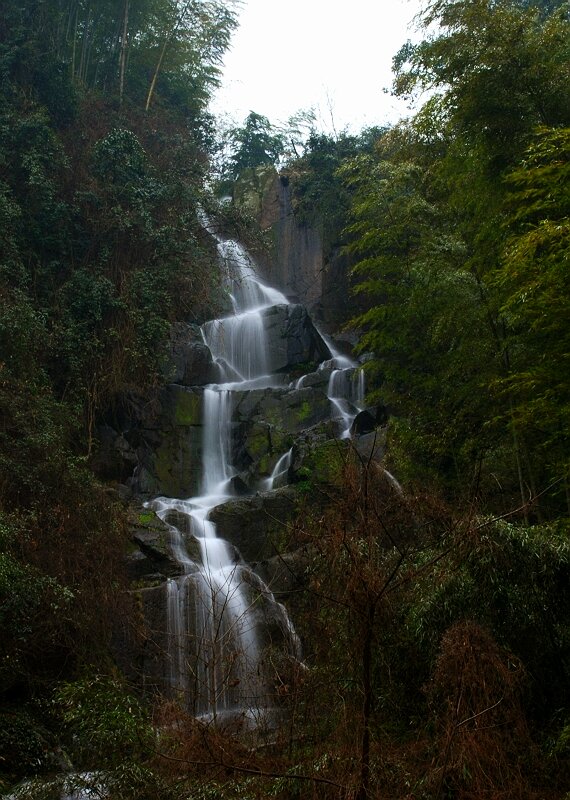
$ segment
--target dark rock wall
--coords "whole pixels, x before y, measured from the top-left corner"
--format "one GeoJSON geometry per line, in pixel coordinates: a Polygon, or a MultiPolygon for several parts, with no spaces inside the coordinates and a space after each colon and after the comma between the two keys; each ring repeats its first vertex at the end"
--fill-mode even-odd
{"type": "Polygon", "coordinates": [[[234,202],[252,214],[258,221],[262,230],[270,231],[273,245],[271,254],[258,255],[259,265],[265,280],[285,293],[289,298],[306,306],[319,324],[329,333],[339,329],[352,313],[349,289],[349,260],[337,250],[328,253],[324,251],[321,233],[317,228],[299,223],[294,215],[292,198],[293,186],[287,174],[279,174],[271,167],[263,167],[256,170],[247,170],[237,182],[234,195],[234,202]]]}

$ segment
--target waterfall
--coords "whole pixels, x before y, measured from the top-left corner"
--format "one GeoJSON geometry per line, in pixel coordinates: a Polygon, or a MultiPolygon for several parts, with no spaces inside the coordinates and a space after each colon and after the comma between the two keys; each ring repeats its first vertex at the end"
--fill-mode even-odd
{"type": "Polygon", "coordinates": [[[354,364],[347,366],[334,367],[331,372],[327,392],[332,408],[332,417],[338,421],[340,429],[339,434],[340,439],[349,438],[351,426],[355,416],[354,412],[362,410],[364,399],[364,371],[354,364]]]}
{"type": "Polygon", "coordinates": [[[331,403],[331,416],[338,424],[338,434],[341,439],[349,439],[351,426],[356,414],[364,408],[365,378],[363,369],[352,359],[340,353],[335,347],[330,337],[321,333],[331,351],[332,359],[321,364],[320,369],[330,370],[330,375],[327,391],[327,395],[331,403]]]}
{"type": "Polygon", "coordinates": [[[286,482],[286,478],[293,459],[293,448],[290,448],[287,452],[280,457],[276,463],[270,477],[262,482],[262,488],[268,491],[278,487],[286,482]]]}
{"type": "MultiPolygon", "coordinates": [[[[257,276],[252,261],[239,243],[218,238],[218,250],[234,314],[204,323],[201,335],[219,368],[220,383],[210,384],[203,390],[201,495],[187,499],[159,497],[148,503],[167,524],[172,511],[184,516],[190,535],[199,546],[199,558],[189,556],[184,533],[177,527],[169,524],[172,551],[182,574],[166,583],[166,600],[168,664],[166,678],[173,696],[186,705],[197,717],[216,719],[237,715],[257,726],[272,706],[267,678],[262,667],[263,645],[255,603],[260,594],[272,606],[274,619],[279,620],[293,657],[300,658],[298,639],[284,606],[276,602],[268,587],[243,562],[239,554],[209,518],[211,510],[233,497],[235,430],[233,416],[238,394],[251,389],[282,386],[283,380],[270,373],[265,319],[268,308],[290,305],[283,293],[264,284],[257,276]]],[[[331,358],[318,368],[329,373],[327,395],[342,438],[349,436],[350,424],[363,402],[363,373],[356,363],[336,352],[330,343],[331,358]]],[[[293,447],[277,460],[269,477],[262,481],[260,488],[270,491],[286,484],[293,459],[293,447]]],[[[305,375],[295,383],[295,391],[303,387],[305,375]]]]}

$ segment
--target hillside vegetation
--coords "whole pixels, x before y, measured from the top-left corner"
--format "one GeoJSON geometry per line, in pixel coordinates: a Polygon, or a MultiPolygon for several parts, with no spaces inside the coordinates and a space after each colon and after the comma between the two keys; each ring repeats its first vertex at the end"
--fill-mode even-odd
{"type": "Polygon", "coordinates": [[[276,131],[258,114],[234,133],[234,150],[223,174],[224,191],[240,169],[285,158],[298,221],[321,229],[325,247],[349,254],[360,315],[346,322],[366,354],[370,404],[381,401],[389,411],[386,464],[403,488],[379,467],[343,450],[331,485],[307,474],[303,512],[288,533],[288,549],[307,553],[293,615],[305,647],[306,669],[278,688],[289,720],[270,747],[257,748],[245,737],[209,729],[167,702],[139,695],[128,685],[110,654],[116,619],[133,628],[139,617],[125,577],[126,512],[117,492],[93,475],[97,423],[159,384],[171,323],[213,318],[220,298],[213,246],[197,219],[216,148],[215,123],[205,109],[238,16],[232,4],[211,0],[100,0],[4,2],[0,28],[0,792],[24,777],[39,776],[19,797],[59,797],[62,769],[104,770],[112,800],[296,797],[419,800],[563,800],[570,791],[570,32],[568,3],[513,0],[435,0],[425,7],[426,40],[402,46],[394,60],[394,91],[401,96],[428,98],[414,115],[393,127],[331,137],[314,130],[289,153],[292,131],[276,131]]]}

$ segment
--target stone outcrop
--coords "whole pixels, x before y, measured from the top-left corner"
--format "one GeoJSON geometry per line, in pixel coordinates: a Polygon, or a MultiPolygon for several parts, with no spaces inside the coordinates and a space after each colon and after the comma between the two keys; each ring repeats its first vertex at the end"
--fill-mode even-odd
{"type": "MultiPolygon", "coordinates": [[[[130,397],[128,412],[123,413],[116,428],[109,424],[102,424],[98,430],[100,448],[93,460],[93,468],[105,479],[129,483],[134,493],[143,496],[189,497],[200,493],[203,386],[220,380],[220,371],[197,326],[180,324],[174,327],[168,359],[165,363],[165,374],[175,380],[150,397],[130,397]]],[[[247,491],[259,478],[268,476],[276,462],[292,445],[292,437],[328,418],[330,405],[326,395],[328,373],[316,372],[307,376],[302,389],[292,391],[288,384],[290,375],[306,373],[313,366],[331,357],[328,346],[313,324],[304,305],[282,305],[269,306],[262,314],[268,343],[268,369],[273,374],[283,374],[284,389],[236,391],[233,435],[236,466],[246,474],[236,477],[236,490],[247,491]]]]}
{"type": "Polygon", "coordinates": [[[326,252],[319,229],[299,222],[294,212],[293,201],[294,178],[285,171],[280,174],[273,167],[265,165],[254,169],[245,170],[236,183],[234,189],[234,202],[257,219],[261,229],[270,233],[273,244],[270,256],[261,254],[258,258],[260,267],[268,283],[279,288],[288,296],[296,299],[307,307],[315,318],[329,330],[335,330],[353,314],[354,297],[351,301],[349,274],[351,263],[348,257],[333,247],[326,252]]]}
{"type": "Polygon", "coordinates": [[[297,592],[306,587],[311,567],[315,554],[310,547],[306,545],[291,552],[280,553],[270,558],[251,564],[255,571],[274,594],[277,599],[288,602],[297,592]]]}
{"type": "Polygon", "coordinates": [[[311,319],[305,307],[299,304],[291,305],[277,305],[269,307],[264,313],[264,327],[267,334],[269,350],[268,354],[269,368],[270,373],[277,373],[287,371],[293,367],[303,364],[316,364],[331,357],[330,350],[321,336],[315,328],[311,319]]]}
{"type": "Polygon", "coordinates": [[[159,393],[154,413],[145,415],[139,422],[138,428],[132,432],[132,438],[137,440],[138,463],[133,480],[134,489],[141,495],[165,495],[171,497],[186,497],[198,493],[201,473],[202,405],[202,392],[198,389],[192,389],[172,384],[167,386],[159,393]]]}
{"type": "Polygon", "coordinates": [[[284,551],[288,540],[288,529],[298,512],[295,489],[289,486],[269,492],[260,492],[253,496],[232,499],[216,507],[210,514],[210,518],[216,525],[219,535],[232,543],[248,563],[264,560],[284,551]]]}
{"type": "Polygon", "coordinates": [[[178,323],[172,326],[169,347],[163,363],[163,375],[166,383],[178,384],[189,387],[194,386],[202,386],[219,381],[219,370],[213,359],[211,352],[204,342],[199,326],[182,323],[178,323]]]}

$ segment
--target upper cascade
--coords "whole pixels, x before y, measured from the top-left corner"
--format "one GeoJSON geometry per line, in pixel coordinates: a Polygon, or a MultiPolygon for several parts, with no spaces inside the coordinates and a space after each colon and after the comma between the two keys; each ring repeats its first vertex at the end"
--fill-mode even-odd
{"type": "Polygon", "coordinates": [[[224,240],[216,237],[218,250],[228,284],[233,307],[236,314],[273,305],[287,304],[288,300],[283,293],[276,289],[267,286],[258,279],[252,259],[241,244],[233,240],[224,240]]]}

